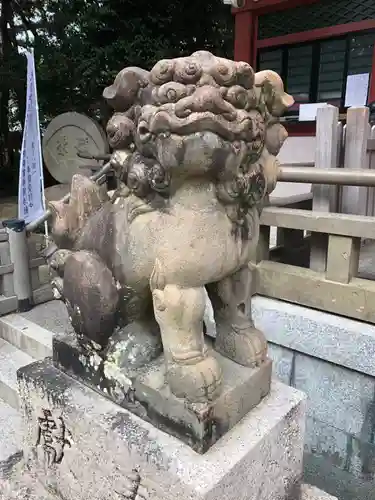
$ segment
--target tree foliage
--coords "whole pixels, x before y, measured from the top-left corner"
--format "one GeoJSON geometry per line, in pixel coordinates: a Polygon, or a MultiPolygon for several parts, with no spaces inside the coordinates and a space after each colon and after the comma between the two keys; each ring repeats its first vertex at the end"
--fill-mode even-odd
{"type": "Polygon", "coordinates": [[[109,115],[101,97],[103,88],[110,83],[119,70],[128,65],[149,68],[159,59],[184,55],[200,49],[210,50],[218,55],[232,57],[232,18],[230,9],[219,0],[38,0],[0,0],[0,173],[3,186],[5,170],[17,175],[18,168],[15,152],[19,149],[20,127],[24,119],[26,64],[21,47],[34,46],[41,125],[45,126],[53,117],[62,112],[75,110],[95,117],[104,123],[109,115]]]}

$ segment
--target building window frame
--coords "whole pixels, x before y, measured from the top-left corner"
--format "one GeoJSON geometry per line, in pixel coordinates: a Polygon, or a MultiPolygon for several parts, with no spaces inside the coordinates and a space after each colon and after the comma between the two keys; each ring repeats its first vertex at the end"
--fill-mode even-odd
{"type": "MultiPolygon", "coordinates": [[[[310,85],[308,90],[310,103],[321,102],[334,102],[336,106],[340,100],[339,105],[340,111],[344,113],[347,109],[344,104],[345,98],[347,77],[349,73],[349,60],[351,47],[350,40],[356,32],[350,32],[337,36],[326,37],[319,39],[312,39],[308,41],[304,41],[291,44],[275,45],[268,44],[265,48],[257,50],[257,54],[256,67],[259,68],[261,54],[278,50],[281,52],[281,76],[286,85],[286,89],[288,92],[288,53],[291,48],[296,48],[306,46],[312,46],[310,78],[310,85]],[[346,50],[342,78],[342,86],[340,99],[318,99],[319,93],[319,75],[320,69],[321,45],[330,40],[333,41],[345,41],[346,50]]],[[[286,114],[290,116],[298,114],[299,102],[289,110],[286,114]]],[[[375,32],[375,21],[374,28],[357,32],[358,35],[367,35],[375,32]]],[[[370,66],[370,78],[374,73],[374,68],[370,66]]],[[[369,102],[371,99],[371,85],[369,88],[369,102]]],[[[375,35],[374,38],[374,47],[373,51],[375,54],[375,35]]]]}

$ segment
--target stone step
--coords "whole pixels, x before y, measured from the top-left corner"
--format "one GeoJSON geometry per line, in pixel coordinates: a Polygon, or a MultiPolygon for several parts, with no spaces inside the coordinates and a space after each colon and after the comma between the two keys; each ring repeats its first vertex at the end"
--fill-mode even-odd
{"type": "Polygon", "coordinates": [[[0,482],[3,477],[8,477],[13,468],[22,458],[22,451],[21,416],[19,412],[0,399],[0,482]]]}
{"type": "Polygon", "coordinates": [[[0,319],[0,337],[20,350],[37,360],[44,359],[45,357],[52,356],[52,332],[40,326],[36,322],[31,321],[20,314],[10,314],[1,318],[0,319]]]}
{"type": "Polygon", "coordinates": [[[307,484],[303,484],[302,489],[301,500],[338,500],[337,498],[332,496],[325,492],[313,486],[307,484]]]}
{"type": "Polygon", "coordinates": [[[40,304],[33,308],[28,312],[22,313],[22,317],[44,329],[55,334],[64,334],[72,332],[74,331],[70,323],[66,306],[61,300],[53,300],[46,303],[40,304]]]}
{"type": "Polygon", "coordinates": [[[6,403],[16,410],[19,408],[19,402],[17,384],[17,370],[22,367],[28,365],[34,361],[32,357],[18,349],[14,346],[3,339],[0,339],[0,398],[6,403]]]}

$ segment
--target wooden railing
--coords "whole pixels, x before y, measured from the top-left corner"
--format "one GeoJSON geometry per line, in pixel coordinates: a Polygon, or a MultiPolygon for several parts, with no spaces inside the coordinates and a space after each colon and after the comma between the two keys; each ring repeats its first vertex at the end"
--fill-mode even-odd
{"type": "Polygon", "coordinates": [[[15,232],[8,229],[0,229],[0,316],[19,310],[28,310],[31,306],[51,300],[53,297],[52,287],[48,284],[42,285],[39,274],[39,267],[45,264],[44,258],[38,256],[35,240],[27,237],[25,230],[15,232]]]}
{"type": "MultiPolygon", "coordinates": [[[[345,138],[341,136],[337,109],[330,105],[318,110],[317,127],[317,146],[315,167],[305,171],[304,179],[298,177],[298,182],[314,182],[314,171],[321,169],[319,176],[328,182],[331,169],[325,173],[325,169],[337,168],[348,174],[341,176],[339,184],[316,184],[313,188],[312,210],[275,206],[264,207],[261,218],[260,240],[255,258],[256,293],[262,295],[345,316],[375,323],[375,281],[358,277],[361,249],[366,241],[375,240],[374,193],[375,172],[365,175],[369,168],[375,169],[375,128],[368,125],[368,108],[353,108],[348,111],[347,125],[344,130],[345,138]],[[285,247],[284,256],[280,257],[280,249],[270,250],[270,227],[278,227],[278,244],[285,247]],[[354,186],[339,186],[350,182],[342,178],[353,178],[354,186]],[[293,260],[289,257],[294,250],[295,254],[293,260]],[[302,251],[307,248],[307,257],[302,251]]],[[[290,181],[286,173],[283,178],[290,181]]],[[[375,261],[375,244],[373,248],[375,261]]]]}

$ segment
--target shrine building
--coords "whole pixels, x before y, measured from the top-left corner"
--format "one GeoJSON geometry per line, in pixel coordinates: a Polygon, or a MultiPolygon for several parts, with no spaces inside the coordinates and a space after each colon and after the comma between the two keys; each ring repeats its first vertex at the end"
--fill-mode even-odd
{"type": "Polygon", "coordinates": [[[351,86],[358,80],[358,94],[366,92],[368,96],[363,98],[367,104],[375,102],[375,0],[243,0],[243,8],[232,9],[235,19],[235,59],[248,62],[258,70],[271,69],[279,73],[285,82],[287,92],[294,96],[295,103],[285,116],[286,126],[290,135],[315,135],[315,121],[299,122],[299,108],[301,104],[322,102],[331,104],[339,107],[341,119],[345,120],[348,86],[351,75],[362,75],[363,78],[351,79],[351,86]]]}

